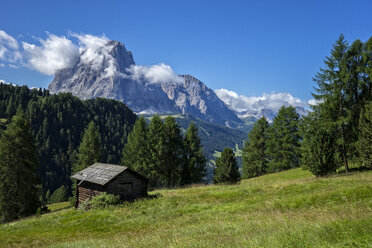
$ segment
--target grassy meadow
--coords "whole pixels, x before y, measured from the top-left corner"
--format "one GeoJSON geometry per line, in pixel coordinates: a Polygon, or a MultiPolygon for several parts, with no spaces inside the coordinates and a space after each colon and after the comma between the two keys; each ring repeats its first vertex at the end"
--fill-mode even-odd
{"type": "Polygon", "coordinates": [[[238,185],[224,186],[196,186],[184,189],[160,190],[149,193],[155,197],[101,210],[75,210],[66,203],[50,204],[51,213],[14,222],[0,225],[0,247],[208,247],[372,247],[372,171],[336,175],[326,178],[316,178],[309,172],[299,168],[243,181],[238,185]]]}

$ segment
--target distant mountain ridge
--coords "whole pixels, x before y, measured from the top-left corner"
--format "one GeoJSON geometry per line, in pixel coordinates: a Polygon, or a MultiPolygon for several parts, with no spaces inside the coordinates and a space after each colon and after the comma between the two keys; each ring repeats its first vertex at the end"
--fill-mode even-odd
{"type": "Polygon", "coordinates": [[[244,122],[248,117],[251,121],[252,118],[257,119],[264,117],[270,122],[272,122],[281,106],[288,106],[290,105],[294,107],[299,115],[303,116],[308,114],[308,110],[304,108],[309,105],[300,99],[293,96],[289,93],[283,92],[275,92],[268,94],[264,94],[258,97],[248,97],[226,89],[217,89],[214,90],[217,95],[228,107],[231,110],[244,122]]]}
{"type": "MultiPolygon", "coordinates": [[[[70,92],[74,95],[84,99],[100,97],[116,99],[123,102],[134,111],[138,113],[148,113],[190,114],[205,121],[229,126],[230,123],[240,123],[241,121],[235,113],[227,107],[223,101],[209,88],[199,80],[190,75],[181,75],[177,76],[177,80],[158,82],[153,82],[141,77],[133,77],[129,72],[135,65],[132,53],[126,50],[125,46],[121,43],[117,41],[109,41],[104,45],[96,50],[97,55],[97,59],[87,62],[80,59],[73,67],[60,70],[56,72],[54,79],[48,88],[51,93],[66,92],[70,92]]],[[[87,51],[82,51],[81,58],[89,55],[87,51]]]]}

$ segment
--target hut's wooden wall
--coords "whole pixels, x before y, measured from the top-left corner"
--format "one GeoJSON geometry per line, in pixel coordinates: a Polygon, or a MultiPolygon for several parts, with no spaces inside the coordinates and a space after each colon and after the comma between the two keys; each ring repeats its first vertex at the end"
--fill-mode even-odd
{"type": "Polygon", "coordinates": [[[146,195],[147,193],[147,184],[145,180],[144,180],[140,177],[126,170],[117,176],[110,182],[106,185],[106,191],[110,194],[120,195],[121,199],[125,200],[126,199],[131,199],[146,195]],[[125,191],[129,189],[127,188],[131,188],[131,192],[125,191]]]}
{"type": "MultiPolygon", "coordinates": [[[[79,185],[77,187],[77,200],[78,198],[77,206],[75,207],[79,207],[81,203],[83,203],[85,200],[90,199],[95,196],[105,191],[103,186],[95,184],[88,182],[84,182],[84,181],[79,185]]],[[[80,182],[79,180],[78,183],[80,182]]]]}
{"type": "MultiPolygon", "coordinates": [[[[79,185],[77,187],[77,199],[76,207],[80,207],[81,203],[88,199],[90,199],[104,192],[115,195],[119,195],[122,200],[129,200],[143,196],[147,196],[147,182],[142,178],[131,172],[126,170],[117,176],[111,181],[104,186],[84,181],[79,185]]],[[[79,184],[80,181],[76,182],[79,184]]]]}

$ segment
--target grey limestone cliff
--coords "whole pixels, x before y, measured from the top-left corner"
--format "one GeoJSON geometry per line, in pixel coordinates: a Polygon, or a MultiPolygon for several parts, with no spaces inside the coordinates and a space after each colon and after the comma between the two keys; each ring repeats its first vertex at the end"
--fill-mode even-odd
{"type": "Polygon", "coordinates": [[[149,113],[190,114],[196,117],[209,122],[225,125],[234,122],[240,122],[240,120],[210,88],[194,77],[189,75],[179,75],[183,80],[176,82],[162,82],[160,83],[148,82],[144,79],[135,79],[128,76],[128,69],[135,64],[132,53],[126,50],[125,46],[121,43],[116,41],[108,41],[106,45],[97,50],[97,59],[90,61],[83,61],[85,51],[82,51],[80,58],[73,67],[63,69],[57,72],[54,79],[48,88],[51,93],[65,92],[69,92],[83,99],[100,97],[116,99],[122,101],[126,104],[134,111],[138,113],[149,113]]]}

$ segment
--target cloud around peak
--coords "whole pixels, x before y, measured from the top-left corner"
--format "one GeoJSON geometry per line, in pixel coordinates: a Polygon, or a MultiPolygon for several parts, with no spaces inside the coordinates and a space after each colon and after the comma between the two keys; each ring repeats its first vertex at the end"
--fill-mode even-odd
{"type": "Polygon", "coordinates": [[[13,68],[26,67],[37,71],[46,75],[54,75],[58,70],[74,67],[77,63],[89,65],[92,69],[102,71],[101,78],[111,77],[116,76],[130,78],[134,80],[143,80],[149,83],[175,82],[180,83],[184,80],[176,74],[169,65],[162,63],[150,66],[133,65],[124,72],[120,72],[115,59],[110,53],[115,43],[110,43],[110,39],[104,35],[96,36],[89,34],[83,34],[71,33],[67,36],[58,36],[47,32],[47,37],[44,39],[36,37],[35,42],[31,43],[23,41],[18,42],[16,39],[9,35],[4,31],[0,29],[0,63],[1,67],[8,66],[13,68]]]}
{"type": "Polygon", "coordinates": [[[128,73],[128,77],[136,81],[144,80],[150,83],[161,83],[172,82],[181,83],[183,82],[183,78],[174,73],[174,72],[170,66],[163,63],[161,63],[156,65],[150,66],[145,66],[133,65],[129,68],[126,69],[127,73],[128,73]]]}
{"type": "Polygon", "coordinates": [[[216,89],[215,92],[220,99],[231,109],[239,113],[247,111],[259,111],[263,109],[269,109],[275,112],[277,112],[283,105],[286,106],[300,107],[307,108],[307,103],[306,103],[300,99],[293,96],[289,93],[284,92],[276,93],[276,92],[268,94],[266,93],[261,96],[257,97],[249,97],[242,95],[237,94],[236,92],[225,89],[216,89]]]}
{"type": "Polygon", "coordinates": [[[72,43],[72,41],[63,36],[60,37],[49,33],[47,40],[39,39],[40,45],[31,44],[26,42],[22,42],[22,46],[24,50],[24,56],[27,66],[40,72],[47,75],[52,75],[58,70],[70,67],[74,65],[78,61],[79,57],[79,51],[77,47],[72,43]]]}

